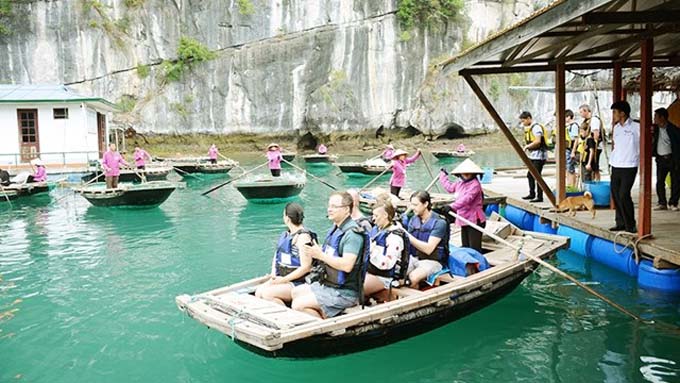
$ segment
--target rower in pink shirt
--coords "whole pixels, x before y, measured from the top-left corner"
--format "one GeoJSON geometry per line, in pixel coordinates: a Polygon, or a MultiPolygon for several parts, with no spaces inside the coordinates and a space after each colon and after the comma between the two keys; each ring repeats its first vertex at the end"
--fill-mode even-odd
{"type": "Polygon", "coordinates": [[[386,147],[386,148],[381,155],[382,159],[383,159],[386,161],[392,160],[390,159],[392,158],[394,151],[394,147],[392,144],[388,144],[386,147]]]}
{"type": "Polygon", "coordinates": [[[210,148],[209,149],[208,153],[210,160],[211,163],[216,164],[217,162],[217,158],[219,153],[218,149],[215,144],[212,144],[210,148]]]}
{"type": "Polygon", "coordinates": [[[317,152],[318,150],[318,154],[325,155],[323,154],[327,154],[327,148],[324,144],[320,144],[318,147],[317,152]]]}
{"type": "Polygon", "coordinates": [[[417,149],[416,153],[411,157],[407,157],[408,153],[403,150],[399,149],[394,151],[392,158],[392,169],[393,173],[390,182],[390,193],[398,197],[401,189],[405,184],[406,180],[406,168],[420,157],[421,153],[420,149],[417,149]]]}
{"type": "Polygon", "coordinates": [[[133,156],[135,163],[137,169],[141,169],[144,170],[145,168],[145,160],[147,160],[147,158],[150,162],[152,159],[149,153],[147,152],[143,149],[139,147],[135,147],[135,150],[133,156]]]}
{"type": "Polygon", "coordinates": [[[36,166],[35,173],[28,178],[28,182],[45,182],[47,179],[47,174],[46,169],[41,159],[37,158],[31,161],[32,165],[36,166]]]}
{"type": "Polygon", "coordinates": [[[280,149],[279,145],[275,143],[271,143],[268,148],[266,155],[268,160],[268,167],[273,177],[279,177],[281,174],[281,162],[283,158],[280,149]]]}
{"type": "Polygon", "coordinates": [[[117,188],[120,174],[120,165],[122,164],[126,166],[130,166],[123,158],[116,148],[116,144],[112,143],[109,146],[109,150],[105,153],[102,159],[102,166],[105,172],[106,186],[108,188],[117,188]]]}

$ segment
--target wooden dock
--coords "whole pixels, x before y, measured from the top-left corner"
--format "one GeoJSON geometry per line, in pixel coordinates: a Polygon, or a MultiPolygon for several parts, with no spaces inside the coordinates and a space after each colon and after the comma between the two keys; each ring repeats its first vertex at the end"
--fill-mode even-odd
{"type": "MultiPolygon", "coordinates": [[[[595,236],[625,244],[631,237],[618,234],[607,229],[615,225],[615,213],[613,209],[601,207],[597,209],[596,217],[593,219],[590,213],[584,210],[578,212],[574,218],[567,213],[555,213],[546,198],[544,203],[530,203],[520,198],[528,193],[528,186],[526,178],[502,177],[496,176],[491,184],[484,185],[485,190],[495,191],[507,195],[507,203],[523,209],[558,224],[564,224],[595,236]]],[[[680,218],[680,212],[666,211],[652,211],[652,238],[646,238],[639,241],[638,248],[642,256],[653,261],[655,266],[659,268],[666,268],[680,266],[680,229],[678,225],[680,218]]],[[[632,195],[637,217],[637,207],[639,199],[639,186],[637,181],[633,188],[632,195]]],[[[556,182],[554,177],[549,176],[544,178],[549,186],[554,187],[556,182]]],[[[653,189],[652,206],[656,204],[656,191],[653,189]]],[[[603,175],[602,180],[609,180],[609,174],[603,175]]]]}

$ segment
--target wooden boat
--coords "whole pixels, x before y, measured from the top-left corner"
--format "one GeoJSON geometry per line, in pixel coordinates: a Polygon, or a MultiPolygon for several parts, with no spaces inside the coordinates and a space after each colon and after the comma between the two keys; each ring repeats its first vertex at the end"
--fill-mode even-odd
{"type": "Polygon", "coordinates": [[[16,191],[19,196],[28,196],[43,193],[47,193],[54,184],[51,184],[46,181],[42,182],[18,183],[13,183],[9,185],[4,187],[4,191],[16,191]]]}
{"type": "Polygon", "coordinates": [[[108,189],[101,183],[74,188],[73,190],[84,197],[91,203],[96,206],[110,207],[115,206],[147,206],[151,207],[159,205],[165,201],[174,191],[178,187],[177,183],[166,181],[151,181],[146,183],[134,184],[119,184],[118,188],[108,189]]]}
{"type": "MultiPolygon", "coordinates": [[[[338,163],[337,165],[343,173],[371,175],[377,175],[383,173],[385,170],[390,168],[390,164],[386,163],[380,160],[378,161],[367,161],[359,163],[358,162],[354,162],[338,163]]],[[[384,174],[388,174],[387,172],[384,174]]]]}
{"type": "Polygon", "coordinates": [[[9,190],[5,187],[3,187],[3,188],[0,192],[0,204],[17,199],[19,197],[19,193],[15,190],[9,190]]]}
{"type": "Polygon", "coordinates": [[[303,158],[306,163],[328,163],[333,162],[337,160],[337,156],[325,154],[307,154],[309,155],[304,155],[303,158]]]}
{"type": "Polygon", "coordinates": [[[188,173],[221,174],[225,174],[238,165],[238,162],[230,160],[221,160],[214,164],[209,162],[199,162],[197,161],[191,162],[172,160],[169,165],[180,170],[180,174],[188,173]]]}
{"type": "MultiPolygon", "coordinates": [[[[333,318],[322,319],[255,297],[253,293],[256,287],[267,280],[267,275],[195,295],[181,295],[176,298],[176,305],[193,319],[230,337],[236,344],[257,353],[271,357],[317,358],[337,354],[345,354],[381,346],[424,333],[468,315],[496,301],[511,292],[537,267],[537,263],[523,256],[518,259],[517,252],[510,247],[484,241],[485,255],[491,268],[467,277],[452,277],[447,274],[445,278],[441,278],[439,286],[423,291],[406,287],[393,288],[391,301],[364,307],[356,306],[333,318]]],[[[506,222],[510,229],[500,231],[508,242],[522,247],[523,251],[536,257],[545,258],[568,246],[569,238],[554,235],[532,232],[530,236],[506,222]]]]}
{"type": "Polygon", "coordinates": [[[467,150],[462,152],[460,151],[452,151],[443,150],[439,151],[432,151],[431,154],[437,158],[452,158],[450,157],[459,158],[467,158],[475,154],[475,152],[471,150],[467,150]]]}
{"type": "Polygon", "coordinates": [[[284,176],[280,177],[262,176],[257,178],[241,180],[234,182],[234,187],[248,200],[254,202],[272,202],[297,196],[303,190],[306,181],[304,177],[288,177],[284,176]]]}
{"type": "MultiPolygon", "coordinates": [[[[364,189],[360,190],[359,207],[361,211],[367,214],[371,214],[376,202],[376,198],[379,194],[386,193],[390,191],[376,187],[375,189],[364,189]]],[[[433,209],[440,209],[447,205],[450,205],[455,199],[453,194],[443,193],[436,193],[430,192],[433,209]]],[[[400,195],[406,199],[392,198],[392,202],[397,211],[401,213],[407,210],[410,204],[408,197],[414,192],[409,190],[401,190],[400,195]]],[[[486,206],[490,204],[505,204],[506,200],[506,196],[498,194],[485,190],[484,195],[483,205],[486,206]]]]}
{"type": "Polygon", "coordinates": [[[283,152],[282,155],[283,159],[290,162],[294,160],[297,154],[296,152],[283,152]]]}
{"type": "MultiPolygon", "coordinates": [[[[145,169],[139,169],[125,168],[120,170],[119,182],[131,182],[135,183],[142,182],[141,175],[145,177],[147,181],[156,181],[165,180],[172,169],[172,167],[162,166],[160,167],[148,167],[145,169]]],[[[87,174],[81,178],[83,182],[88,182],[97,177],[99,177],[96,182],[105,182],[105,178],[100,169],[87,174]]]]}

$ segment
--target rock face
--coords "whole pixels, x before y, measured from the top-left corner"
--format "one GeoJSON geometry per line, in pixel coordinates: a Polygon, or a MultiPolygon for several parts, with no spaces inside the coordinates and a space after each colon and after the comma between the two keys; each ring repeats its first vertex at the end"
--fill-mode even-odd
{"type": "Polygon", "coordinates": [[[166,133],[210,132],[215,133],[253,132],[258,133],[357,130],[412,126],[428,134],[439,135],[449,131],[471,132],[492,128],[491,121],[460,79],[439,77],[428,72],[431,64],[459,51],[461,47],[529,14],[535,9],[534,1],[467,0],[466,5],[467,22],[435,29],[410,31],[410,39],[403,31],[396,16],[397,0],[35,0],[15,4],[14,34],[0,39],[0,49],[8,54],[0,55],[0,83],[67,83],[83,93],[103,97],[115,102],[125,100],[122,113],[114,115],[113,123],[143,132],[166,133]],[[178,43],[182,36],[192,37],[217,54],[216,59],[189,64],[179,81],[169,81],[165,76],[163,60],[176,60],[178,43]]]}

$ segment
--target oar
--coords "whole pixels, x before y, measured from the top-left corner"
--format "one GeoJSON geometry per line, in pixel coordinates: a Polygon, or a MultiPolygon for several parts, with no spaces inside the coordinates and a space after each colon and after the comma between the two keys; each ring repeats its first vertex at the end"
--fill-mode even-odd
{"type": "Polygon", "coordinates": [[[297,169],[310,176],[318,181],[334,190],[338,190],[339,189],[335,186],[321,179],[306,171],[306,170],[299,167],[284,159],[282,159],[282,161],[297,169]]]}
{"type": "Polygon", "coordinates": [[[388,171],[392,169],[392,165],[390,163],[390,165],[386,167],[383,171],[371,180],[365,185],[360,189],[365,189],[367,188],[380,178],[383,175],[388,171]]]}
{"type": "Polygon", "coordinates": [[[225,186],[238,179],[268,164],[268,162],[266,162],[250,170],[245,172],[240,175],[233,178],[228,181],[218,185],[200,194],[202,195],[206,195],[224,186],[225,186]]]}
{"type": "Polygon", "coordinates": [[[203,178],[202,178],[197,175],[184,171],[178,168],[173,166],[172,168],[176,171],[182,174],[185,174],[196,178],[200,180],[203,180],[203,178]]]}
{"type": "MultiPolygon", "coordinates": [[[[94,182],[102,176],[106,174],[104,172],[103,170],[100,174],[90,180],[86,183],[82,185],[80,185],[81,188],[90,184],[94,182]]],[[[66,198],[70,195],[68,193],[67,195],[59,198],[55,200],[55,203],[57,203],[66,198]]]]}
{"type": "MultiPolygon", "coordinates": [[[[432,171],[427,160],[426,161],[426,156],[421,151],[421,155],[424,163],[425,163],[426,169],[428,173],[431,178],[436,179],[434,176],[432,171]]],[[[437,187],[437,189],[441,192],[442,192],[441,187],[440,189],[438,184],[437,187]]]]}
{"type": "Polygon", "coordinates": [[[7,201],[10,207],[11,210],[13,207],[8,194],[5,192],[5,188],[1,185],[0,186],[0,190],[3,194],[7,201]]]}
{"type": "Polygon", "coordinates": [[[438,174],[437,176],[433,177],[432,181],[429,183],[425,190],[429,192],[429,191],[436,182],[437,182],[439,178],[438,174]]]}
{"type": "Polygon", "coordinates": [[[547,268],[558,275],[574,283],[588,292],[621,312],[637,321],[644,321],[643,319],[627,310],[623,307],[607,298],[579,281],[567,273],[535,256],[521,250],[521,248],[511,243],[489,231],[482,228],[450,210],[449,214],[459,220],[480,232],[485,234],[497,241],[504,244],[521,253],[532,260],[547,268]]]}

